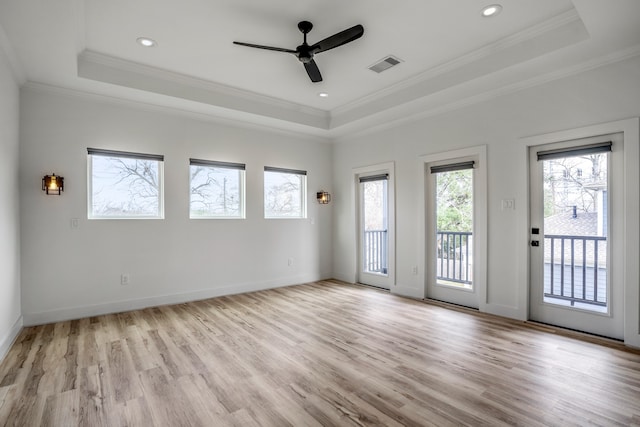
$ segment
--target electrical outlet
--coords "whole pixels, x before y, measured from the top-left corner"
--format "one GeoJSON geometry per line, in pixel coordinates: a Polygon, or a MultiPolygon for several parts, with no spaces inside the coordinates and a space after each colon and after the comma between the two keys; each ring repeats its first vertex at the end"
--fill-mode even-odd
{"type": "Polygon", "coordinates": [[[121,275],[121,285],[125,286],[130,284],[130,276],[128,273],[124,273],[122,274],[121,275]]]}
{"type": "Polygon", "coordinates": [[[289,267],[293,266],[294,263],[294,259],[292,258],[288,258],[288,265],[289,267]]]}
{"type": "Polygon", "coordinates": [[[412,273],[413,275],[417,275],[418,273],[418,267],[416,266],[415,265],[412,269],[412,273]]]}

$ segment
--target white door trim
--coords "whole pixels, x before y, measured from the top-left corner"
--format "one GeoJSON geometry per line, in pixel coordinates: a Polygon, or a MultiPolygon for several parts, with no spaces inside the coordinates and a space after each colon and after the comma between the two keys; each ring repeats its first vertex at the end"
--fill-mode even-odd
{"type": "Polygon", "coordinates": [[[427,278],[429,274],[427,260],[427,243],[426,235],[427,213],[427,193],[428,189],[427,174],[427,165],[431,163],[474,156],[478,161],[478,165],[474,172],[474,271],[473,276],[475,292],[477,293],[479,311],[486,311],[487,301],[487,288],[486,284],[487,276],[487,245],[488,241],[487,226],[487,201],[488,197],[487,186],[487,145],[478,146],[426,155],[419,157],[422,187],[419,197],[418,258],[423,265],[419,270],[419,281],[422,285],[422,299],[427,296],[427,278]]]}
{"type": "Polygon", "coordinates": [[[612,122],[521,138],[522,160],[523,170],[527,170],[527,178],[523,180],[519,193],[526,197],[527,209],[518,210],[519,228],[517,234],[519,253],[519,280],[518,317],[522,320],[528,319],[530,276],[529,250],[529,232],[531,225],[529,215],[530,208],[529,179],[529,147],[534,146],[622,132],[624,144],[624,179],[622,196],[624,197],[624,250],[623,271],[625,306],[625,314],[624,341],[626,345],[640,348],[640,264],[637,257],[640,252],[640,194],[638,190],[640,183],[640,118],[632,118],[612,122]]]}

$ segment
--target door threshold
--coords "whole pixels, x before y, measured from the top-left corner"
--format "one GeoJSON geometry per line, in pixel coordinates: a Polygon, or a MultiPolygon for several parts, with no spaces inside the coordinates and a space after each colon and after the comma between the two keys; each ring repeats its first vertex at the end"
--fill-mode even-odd
{"type": "Polygon", "coordinates": [[[460,304],[454,303],[447,301],[431,298],[425,298],[423,301],[435,304],[440,305],[450,306],[463,309],[471,310],[475,312],[479,312],[478,308],[471,307],[460,304]]]}
{"type": "Polygon", "coordinates": [[[581,340],[591,342],[607,345],[611,347],[618,347],[618,345],[628,348],[624,343],[624,340],[574,329],[559,326],[534,320],[526,320],[525,324],[537,329],[543,330],[547,332],[563,336],[581,339],[581,340]]]}
{"type": "Polygon", "coordinates": [[[367,284],[359,282],[355,282],[354,284],[367,287],[376,289],[381,291],[390,292],[390,289],[384,288],[379,286],[367,284]]]}

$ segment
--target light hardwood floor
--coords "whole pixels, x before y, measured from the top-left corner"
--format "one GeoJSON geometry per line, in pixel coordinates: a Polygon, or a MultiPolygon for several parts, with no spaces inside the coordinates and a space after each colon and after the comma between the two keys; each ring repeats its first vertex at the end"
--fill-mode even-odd
{"type": "Polygon", "coordinates": [[[403,299],[375,289],[332,281],[323,282],[26,328],[0,366],[0,425],[106,426],[339,425],[597,425],[640,425],[640,353],[606,341],[578,339],[543,328],[435,304],[403,299]]]}

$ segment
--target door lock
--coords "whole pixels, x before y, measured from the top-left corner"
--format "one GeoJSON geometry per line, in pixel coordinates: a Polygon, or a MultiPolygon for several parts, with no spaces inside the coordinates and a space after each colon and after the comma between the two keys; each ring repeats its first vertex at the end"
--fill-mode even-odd
{"type": "MultiPolygon", "coordinates": [[[[531,237],[534,239],[540,234],[540,230],[538,227],[534,227],[532,228],[531,229],[531,237]]],[[[539,240],[535,240],[531,240],[531,243],[530,243],[532,247],[539,247],[539,240]]]]}

